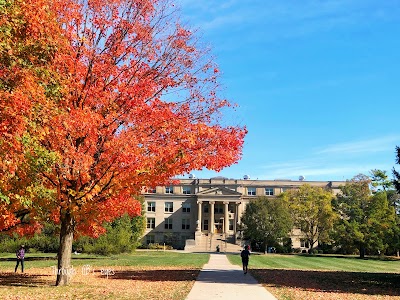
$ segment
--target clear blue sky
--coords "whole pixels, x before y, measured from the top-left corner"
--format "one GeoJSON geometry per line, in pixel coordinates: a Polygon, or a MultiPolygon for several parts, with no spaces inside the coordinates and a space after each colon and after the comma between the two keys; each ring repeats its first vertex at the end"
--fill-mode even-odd
{"type": "Polygon", "coordinates": [[[231,0],[176,0],[181,8],[182,20],[194,28],[198,28],[203,42],[210,45],[222,72],[223,96],[239,105],[237,111],[226,116],[226,122],[247,126],[248,132],[245,142],[242,161],[217,173],[209,171],[193,171],[198,178],[217,176],[240,178],[247,173],[252,179],[272,179],[283,178],[295,180],[302,174],[308,180],[338,180],[349,179],[360,172],[368,175],[370,170],[375,168],[387,170],[391,177],[391,170],[395,165],[395,146],[400,144],[400,1],[382,0],[313,1],[231,0]]]}

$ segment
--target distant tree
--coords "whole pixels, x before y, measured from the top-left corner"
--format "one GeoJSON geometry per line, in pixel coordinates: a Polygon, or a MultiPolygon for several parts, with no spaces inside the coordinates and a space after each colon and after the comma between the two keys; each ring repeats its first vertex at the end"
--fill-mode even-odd
{"type": "MultiPolygon", "coordinates": [[[[394,178],[393,183],[396,189],[398,194],[400,194],[400,174],[394,167],[392,171],[393,172],[394,178]]],[[[396,164],[400,164],[400,147],[398,146],[396,146],[396,156],[395,160],[396,164]]]]}
{"type": "Polygon", "coordinates": [[[393,187],[393,181],[389,179],[389,178],[386,171],[377,169],[374,169],[370,171],[371,185],[379,190],[380,190],[381,187],[385,192],[393,187]]]}
{"type": "Polygon", "coordinates": [[[366,214],[368,219],[367,226],[368,231],[365,237],[366,245],[366,249],[372,253],[377,252],[383,254],[388,249],[390,244],[393,246],[396,236],[398,233],[396,229],[397,225],[397,220],[395,210],[388,201],[387,192],[383,191],[380,191],[371,196],[371,200],[366,214]]]}
{"type": "Polygon", "coordinates": [[[385,251],[389,246],[387,242],[389,237],[394,235],[396,224],[396,217],[394,209],[389,203],[386,191],[377,192],[373,196],[369,187],[370,179],[366,176],[361,174],[356,176],[351,180],[347,181],[345,185],[341,187],[341,192],[334,203],[335,210],[339,213],[340,217],[335,227],[336,235],[336,241],[344,250],[351,251],[358,248],[360,257],[364,258],[366,251],[375,252],[385,251]]]}
{"type": "Polygon", "coordinates": [[[394,184],[396,180],[391,180],[389,179],[386,171],[381,170],[377,169],[373,169],[370,173],[371,183],[372,187],[376,189],[377,188],[379,192],[381,189],[387,193],[387,198],[390,204],[394,207],[397,214],[400,214],[400,196],[396,189],[394,184]]]}
{"type": "Polygon", "coordinates": [[[311,251],[319,241],[325,243],[330,241],[330,233],[333,227],[336,215],[332,208],[332,201],[334,197],[333,193],[320,187],[316,187],[305,184],[298,189],[289,190],[281,194],[280,198],[284,200],[288,205],[294,221],[294,226],[300,229],[305,235],[310,245],[311,251]]]}
{"type": "Polygon", "coordinates": [[[132,235],[130,240],[134,248],[137,248],[141,243],[142,238],[146,228],[146,221],[144,205],[144,198],[142,197],[138,197],[138,200],[142,202],[142,207],[141,214],[131,218],[131,227],[130,225],[132,235]]]}
{"type": "Polygon", "coordinates": [[[389,234],[388,240],[389,238],[388,245],[389,243],[388,251],[387,249],[389,256],[390,254],[394,254],[398,257],[400,257],[400,217],[397,213],[396,216],[396,223],[393,229],[391,237],[389,234]]]}
{"type": "Polygon", "coordinates": [[[245,211],[241,219],[241,221],[244,226],[244,235],[248,238],[262,243],[264,249],[269,245],[273,246],[278,242],[287,237],[293,225],[290,214],[286,205],[286,203],[276,198],[261,197],[247,204],[245,211]]]}

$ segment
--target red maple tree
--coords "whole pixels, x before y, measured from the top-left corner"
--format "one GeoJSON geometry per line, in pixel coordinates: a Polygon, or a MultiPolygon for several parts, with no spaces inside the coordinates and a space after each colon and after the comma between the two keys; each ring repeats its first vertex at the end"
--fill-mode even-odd
{"type": "Polygon", "coordinates": [[[46,0],[16,0],[12,1],[1,1],[0,6],[0,231],[11,229],[20,234],[31,234],[41,227],[38,216],[35,211],[32,199],[42,199],[46,192],[42,189],[41,180],[35,176],[42,169],[39,165],[52,157],[40,145],[40,139],[43,134],[43,128],[39,124],[46,123],[49,112],[53,107],[51,93],[55,91],[58,75],[52,67],[53,58],[57,48],[67,44],[65,39],[61,39],[61,31],[55,15],[48,10],[50,2],[46,0]]]}
{"type": "MultiPolygon", "coordinates": [[[[218,171],[240,159],[246,129],[236,126],[222,126],[220,121],[221,109],[231,106],[229,102],[218,97],[218,69],[208,51],[200,46],[195,34],[181,25],[171,2],[162,0],[53,0],[48,7],[48,16],[56,16],[58,26],[59,47],[52,57],[49,69],[57,72],[51,95],[39,90],[40,95],[28,98],[28,108],[38,105],[47,112],[34,119],[27,113],[18,114],[35,124],[37,144],[29,149],[30,166],[34,165],[43,188],[56,192],[54,197],[42,197],[30,207],[30,212],[36,212],[37,216],[49,214],[53,220],[61,224],[57,285],[68,285],[70,264],[73,236],[77,232],[95,236],[104,232],[102,223],[116,218],[127,212],[131,217],[140,213],[140,203],[134,198],[141,193],[142,187],[168,184],[172,177],[205,167],[218,171]],[[39,168],[35,162],[44,160],[43,166],[39,168]]],[[[23,157],[27,158],[27,151],[22,151],[23,157]]]]}

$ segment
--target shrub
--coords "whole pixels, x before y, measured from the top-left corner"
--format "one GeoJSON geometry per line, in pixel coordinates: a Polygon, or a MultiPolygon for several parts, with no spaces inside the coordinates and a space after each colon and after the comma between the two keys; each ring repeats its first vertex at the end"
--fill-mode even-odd
{"type": "Polygon", "coordinates": [[[140,243],[140,236],[142,235],[145,225],[144,218],[140,216],[131,219],[128,215],[124,215],[124,216],[104,225],[107,230],[105,234],[98,237],[99,238],[81,237],[73,243],[73,249],[82,251],[82,252],[95,254],[106,255],[124,253],[133,251],[140,243]]]}
{"type": "Polygon", "coordinates": [[[148,245],[148,249],[157,250],[172,250],[173,248],[172,246],[168,245],[161,244],[157,243],[151,243],[148,245]]]}
{"type": "Polygon", "coordinates": [[[27,239],[24,237],[20,238],[16,235],[11,236],[3,234],[0,237],[0,252],[7,252],[11,253],[15,252],[19,249],[22,244],[27,245],[27,239]]]}

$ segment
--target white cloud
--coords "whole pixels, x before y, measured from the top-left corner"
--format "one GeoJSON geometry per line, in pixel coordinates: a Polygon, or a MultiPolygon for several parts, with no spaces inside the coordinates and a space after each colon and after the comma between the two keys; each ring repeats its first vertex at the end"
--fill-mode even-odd
{"type": "Polygon", "coordinates": [[[368,175],[371,169],[391,170],[393,166],[393,162],[387,154],[394,152],[395,146],[400,144],[400,135],[389,135],[381,137],[373,138],[366,140],[361,140],[353,142],[339,143],[327,146],[319,150],[315,151],[308,156],[301,159],[284,161],[284,162],[277,161],[260,167],[255,176],[259,178],[276,179],[280,178],[295,179],[302,175],[311,180],[342,180],[349,179],[360,173],[368,175]]]}
{"type": "Polygon", "coordinates": [[[365,26],[370,26],[374,20],[380,22],[397,18],[398,6],[388,1],[383,4],[362,0],[338,1],[334,0],[324,1],[315,1],[307,0],[299,2],[293,1],[252,0],[246,1],[228,0],[222,1],[218,0],[208,1],[181,0],[177,2],[182,6],[186,16],[194,26],[206,31],[216,31],[223,27],[238,26],[242,27],[248,25],[253,26],[251,32],[258,32],[255,38],[260,38],[260,33],[264,32],[262,39],[290,38],[312,34],[316,32],[328,31],[334,28],[347,28],[365,26]]]}
{"type": "Polygon", "coordinates": [[[320,161],[315,161],[310,159],[306,159],[303,161],[291,161],[280,164],[274,164],[264,168],[264,170],[258,174],[254,174],[253,177],[268,179],[290,179],[297,180],[300,175],[305,176],[306,180],[343,180],[350,179],[354,176],[360,173],[366,174],[368,175],[370,170],[375,169],[388,169],[386,165],[380,164],[376,164],[372,162],[361,164],[354,163],[352,164],[338,162],[338,163],[325,164],[320,161]]]}
{"type": "Polygon", "coordinates": [[[368,153],[373,153],[385,151],[392,149],[394,149],[395,145],[400,142],[400,136],[396,135],[387,136],[365,140],[343,143],[341,143],[330,145],[320,150],[316,151],[316,154],[345,154],[368,153]]]}

